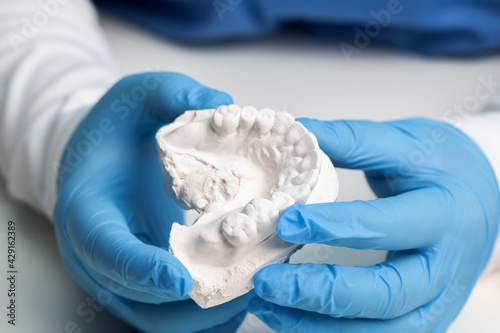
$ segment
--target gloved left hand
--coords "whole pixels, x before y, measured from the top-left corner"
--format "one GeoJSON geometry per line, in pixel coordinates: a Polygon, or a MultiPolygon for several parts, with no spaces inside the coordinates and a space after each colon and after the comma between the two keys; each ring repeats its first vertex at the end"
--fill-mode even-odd
{"type": "Polygon", "coordinates": [[[155,142],[155,133],[162,126],[172,121],[186,110],[215,108],[222,104],[232,104],[232,98],[226,94],[209,88],[184,75],[172,73],[145,73],[125,77],[112,87],[81,122],[68,142],[60,164],[58,182],[58,198],[54,213],[54,224],[61,256],[70,274],[87,292],[114,314],[142,331],[155,332],[190,332],[219,327],[216,331],[234,330],[246,310],[249,296],[244,296],[232,302],[206,310],[200,309],[187,295],[193,284],[189,271],[167,250],[171,223],[184,221],[182,211],[163,191],[163,183],[155,142]],[[237,318],[222,328],[233,317],[237,318]]]}
{"type": "Polygon", "coordinates": [[[350,267],[322,264],[285,264],[268,266],[257,273],[254,278],[256,292],[260,297],[250,302],[250,310],[277,332],[399,332],[444,332],[450,323],[459,313],[489,257],[497,235],[500,204],[497,180],[487,159],[475,143],[459,130],[448,124],[427,119],[411,119],[380,123],[365,121],[340,121],[324,122],[302,118],[303,125],[316,135],[320,146],[330,157],[336,166],[363,170],[373,190],[380,198],[375,200],[291,206],[280,218],[277,229],[279,236],[286,241],[298,244],[318,243],[361,249],[391,250],[387,261],[372,267],[350,267]]]}

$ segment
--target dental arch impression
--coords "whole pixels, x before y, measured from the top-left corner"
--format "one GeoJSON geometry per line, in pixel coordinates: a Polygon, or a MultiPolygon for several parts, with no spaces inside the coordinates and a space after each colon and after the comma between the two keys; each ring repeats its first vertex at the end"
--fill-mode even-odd
{"type": "Polygon", "coordinates": [[[194,285],[189,295],[202,309],[221,304],[244,294],[253,288],[253,275],[261,268],[272,263],[282,263],[297,250],[299,246],[282,241],[275,231],[280,214],[295,203],[306,204],[335,201],[338,190],[338,179],[330,159],[320,150],[316,138],[288,113],[275,111],[265,108],[257,111],[254,107],[240,107],[236,105],[224,106],[218,108],[186,112],[172,123],[161,128],[156,135],[156,139],[165,192],[175,200],[183,209],[195,209],[200,215],[192,225],[173,224],[170,236],[170,251],[183,263],[193,277],[194,285]]]}

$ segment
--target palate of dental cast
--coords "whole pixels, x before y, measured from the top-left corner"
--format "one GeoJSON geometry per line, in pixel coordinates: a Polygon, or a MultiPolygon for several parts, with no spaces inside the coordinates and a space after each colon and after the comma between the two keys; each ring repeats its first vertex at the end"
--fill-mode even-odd
{"type": "Polygon", "coordinates": [[[217,109],[187,111],[172,123],[161,128],[156,135],[157,145],[165,192],[185,209],[194,209],[200,214],[195,223],[189,227],[174,222],[170,236],[170,250],[184,265],[193,277],[194,284],[189,296],[203,308],[211,307],[228,301],[245,293],[253,288],[253,275],[265,265],[283,262],[297,250],[299,246],[282,241],[276,234],[276,226],[281,213],[295,203],[305,204],[335,201],[338,189],[336,172],[329,158],[320,150],[316,138],[287,112],[276,112],[267,108],[257,110],[252,106],[223,105],[217,109]]]}

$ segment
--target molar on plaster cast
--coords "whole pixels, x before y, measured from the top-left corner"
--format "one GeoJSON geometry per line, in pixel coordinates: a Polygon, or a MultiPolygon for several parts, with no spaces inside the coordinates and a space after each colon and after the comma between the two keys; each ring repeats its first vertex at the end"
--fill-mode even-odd
{"type": "Polygon", "coordinates": [[[174,122],[160,129],[156,136],[157,145],[166,193],[177,201],[180,206],[186,209],[194,209],[201,214],[191,227],[174,223],[170,236],[170,251],[186,266],[195,281],[189,296],[203,308],[215,306],[240,296],[253,288],[253,275],[261,268],[269,264],[284,262],[299,247],[281,240],[275,232],[280,214],[295,203],[305,204],[334,201],[337,195],[338,183],[336,173],[330,160],[319,148],[316,138],[289,114],[285,112],[276,112],[267,108],[259,110],[249,106],[241,108],[236,105],[225,105],[215,109],[187,111],[174,122]]]}

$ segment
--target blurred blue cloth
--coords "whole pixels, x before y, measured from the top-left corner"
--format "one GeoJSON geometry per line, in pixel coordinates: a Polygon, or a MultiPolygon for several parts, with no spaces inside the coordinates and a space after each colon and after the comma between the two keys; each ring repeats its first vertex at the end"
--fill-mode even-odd
{"type": "Polygon", "coordinates": [[[330,37],[347,44],[338,44],[347,52],[354,52],[372,43],[389,45],[400,49],[435,55],[476,55],[491,52],[500,49],[500,0],[367,0],[336,1],[318,0],[171,0],[94,0],[98,5],[117,13],[166,37],[185,42],[207,42],[266,36],[285,30],[298,30],[312,35],[330,37]]]}

